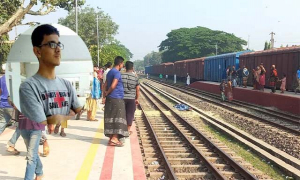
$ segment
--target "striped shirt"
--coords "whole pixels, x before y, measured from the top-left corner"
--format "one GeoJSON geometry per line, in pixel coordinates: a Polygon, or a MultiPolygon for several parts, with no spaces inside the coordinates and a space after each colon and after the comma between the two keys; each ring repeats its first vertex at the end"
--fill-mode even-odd
{"type": "Polygon", "coordinates": [[[124,89],[124,99],[135,99],[136,97],[136,88],[139,84],[138,80],[138,76],[137,78],[136,75],[131,72],[126,72],[121,74],[122,78],[123,85],[124,89]]]}

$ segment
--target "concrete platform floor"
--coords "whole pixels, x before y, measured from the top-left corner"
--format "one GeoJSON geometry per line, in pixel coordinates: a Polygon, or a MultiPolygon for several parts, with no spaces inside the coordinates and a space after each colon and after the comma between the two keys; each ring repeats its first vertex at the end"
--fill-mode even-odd
{"type": "MultiPolygon", "coordinates": [[[[104,136],[103,131],[104,126],[102,106],[101,106],[97,112],[97,116],[98,122],[94,122],[86,121],[86,114],[82,115],[81,120],[72,120],[68,121],[68,127],[65,131],[67,135],[65,138],[58,135],[48,135],[48,140],[50,147],[50,153],[48,157],[41,157],[44,169],[44,176],[43,180],[108,180],[133,180],[131,179],[141,180],[146,179],[145,172],[137,136],[134,123],[132,128],[133,133],[128,139],[127,137],[124,147],[115,147],[107,146],[108,138],[104,136]]],[[[21,135],[15,147],[22,153],[17,156],[10,155],[6,150],[6,146],[7,142],[11,137],[14,131],[14,128],[8,128],[0,137],[0,180],[20,180],[24,179],[26,164],[25,155],[26,157],[26,150],[24,142],[21,135]]],[[[40,146],[40,152],[42,152],[42,146],[40,146]]]]}

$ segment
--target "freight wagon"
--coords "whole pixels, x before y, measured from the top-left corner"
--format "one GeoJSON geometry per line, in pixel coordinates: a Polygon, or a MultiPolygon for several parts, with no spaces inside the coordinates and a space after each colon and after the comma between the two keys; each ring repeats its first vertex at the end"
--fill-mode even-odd
{"type": "Polygon", "coordinates": [[[230,66],[236,65],[235,66],[237,70],[239,67],[239,56],[243,54],[252,51],[246,50],[248,51],[244,51],[238,52],[225,54],[214,56],[209,57],[205,58],[204,63],[204,80],[209,81],[217,82],[221,82],[222,79],[226,78],[226,69],[229,65],[230,66]]]}
{"type": "MultiPolygon", "coordinates": [[[[297,84],[296,76],[296,72],[300,64],[300,46],[296,47],[281,48],[269,50],[252,52],[244,54],[240,56],[240,67],[246,66],[250,73],[248,80],[248,85],[253,86],[253,78],[252,69],[254,69],[262,63],[266,70],[267,71],[266,76],[266,87],[269,87],[269,81],[271,66],[275,65],[278,75],[281,80],[284,72],[287,76],[287,80],[286,85],[287,90],[293,90],[297,84]]],[[[280,82],[278,82],[276,87],[280,87],[280,82]]]]}
{"type": "Polygon", "coordinates": [[[195,59],[188,60],[186,61],[187,71],[188,69],[187,73],[189,73],[190,77],[194,80],[203,80],[204,78],[204,59],[206,58],[197,58],[195,59]]]}

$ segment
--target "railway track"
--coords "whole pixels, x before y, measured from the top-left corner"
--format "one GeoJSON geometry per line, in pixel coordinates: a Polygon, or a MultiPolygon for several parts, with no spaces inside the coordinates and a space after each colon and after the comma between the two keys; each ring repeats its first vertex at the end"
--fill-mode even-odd
{"type": "Polygon", "coordinates": [[[212,126],[216,127],[226,133],[243,143],[252,149],[263,157],[269,160],[279,167],[284,171],[290,176],[294,177],[296,179],[300,179],[300,161],[285,153],[275,148],[268,146],[266,143],[262,142],[255,138],[248,135],[247,134],[235,129],[229,125],[225,123],[223,123],[216,119],[206,114],[201,110],[179,99],[157,88],[152,85],[147,84],[147,88],[143,83],[142,86],[143,89],[150,88],[164,96],[169,99],[178,103],[183,103],[187,104],[192,107],[195,111],[199,113],[201,118],[208,122],[212,126]]]}
{"type": "MultiPolygon", "coordinates": [[[[159,159],[152,151],[144,151],[146,156],[154,159],[146,158],[148,163],[151,161],[157,163],[156,168],[160,168],[162,164],[168,165],[168,175],[160,174],[162,176],[168,176],[168,179],[266,179],[264,175],[259,171],[253,170],[252,166],[243,162],[240,157],[236,156],[226,147],[219,148],[218,145],[213,142],[191,124],[185,120],[178,114],[165,104],[158,98],[145,89],[143,87],[142,92],[147,98],[150,103],[147,103],[146,106],[155,107],[157,113],[151,114],[144,110],[145,104],[140,106],[145,118],[143,122],[138,119],[137,124],[142,138],[142,145],[147,144],[146,147],[155,140],[154,144],[159,145],[162,153],[160,156],[166,158],[163,163],[159,159]],[[146,132],[155,135],[155,138],[144,138],[143,133],[146,132]],[[233,156],[229,156],[227,153],[231,154],[233,156]],[[246,168],[240,165],[243,164],[246,168]],[[146,131],[146,126],[148,127],[146,131]]],[[[155,169],[150,163],[150,169],[155,169]]]]}
{"type": "Polygon", "coordinates": [[[267,123],[281,129],[300,135],[300,117],[298,116],[270,109],[239,101],[235,100],[228,102],[220,102],[220,97],[211,93],[209,93],[192,88],[184,86],[176,85],[172,85],[154,80],[152,81],[185,93],[187,94],[208,102],[222,107],[245,116],[267,123]],[[253,112],[246,112],[240,109],[241,107],[247,109],[249,109],[253,112]],[[235,107],[231,106],[234,105],[235,107]]]}

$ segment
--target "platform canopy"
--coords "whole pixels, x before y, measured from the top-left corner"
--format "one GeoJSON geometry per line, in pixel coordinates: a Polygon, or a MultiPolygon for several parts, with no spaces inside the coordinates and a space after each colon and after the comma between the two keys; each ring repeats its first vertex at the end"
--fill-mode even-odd
{"type": "MultiPolygon", "coordinates": [[[[82,39],[73,31],[67,27],[57,24],[50,24],[53,26],[57,28],[60,34],[60,42],[64,45],[64,49],[61,51],[62,57],[61,56],[61,61],[92,61],[90,54],[87,47],[82,39]]],[[[13,45],[8,56],[7,62],[38,62],[37,58],[33,52],[33,47],[31,41],[31,35],[33,31],[38,25],[31,27],[26,31],[20,35],[13,45]]]]}

